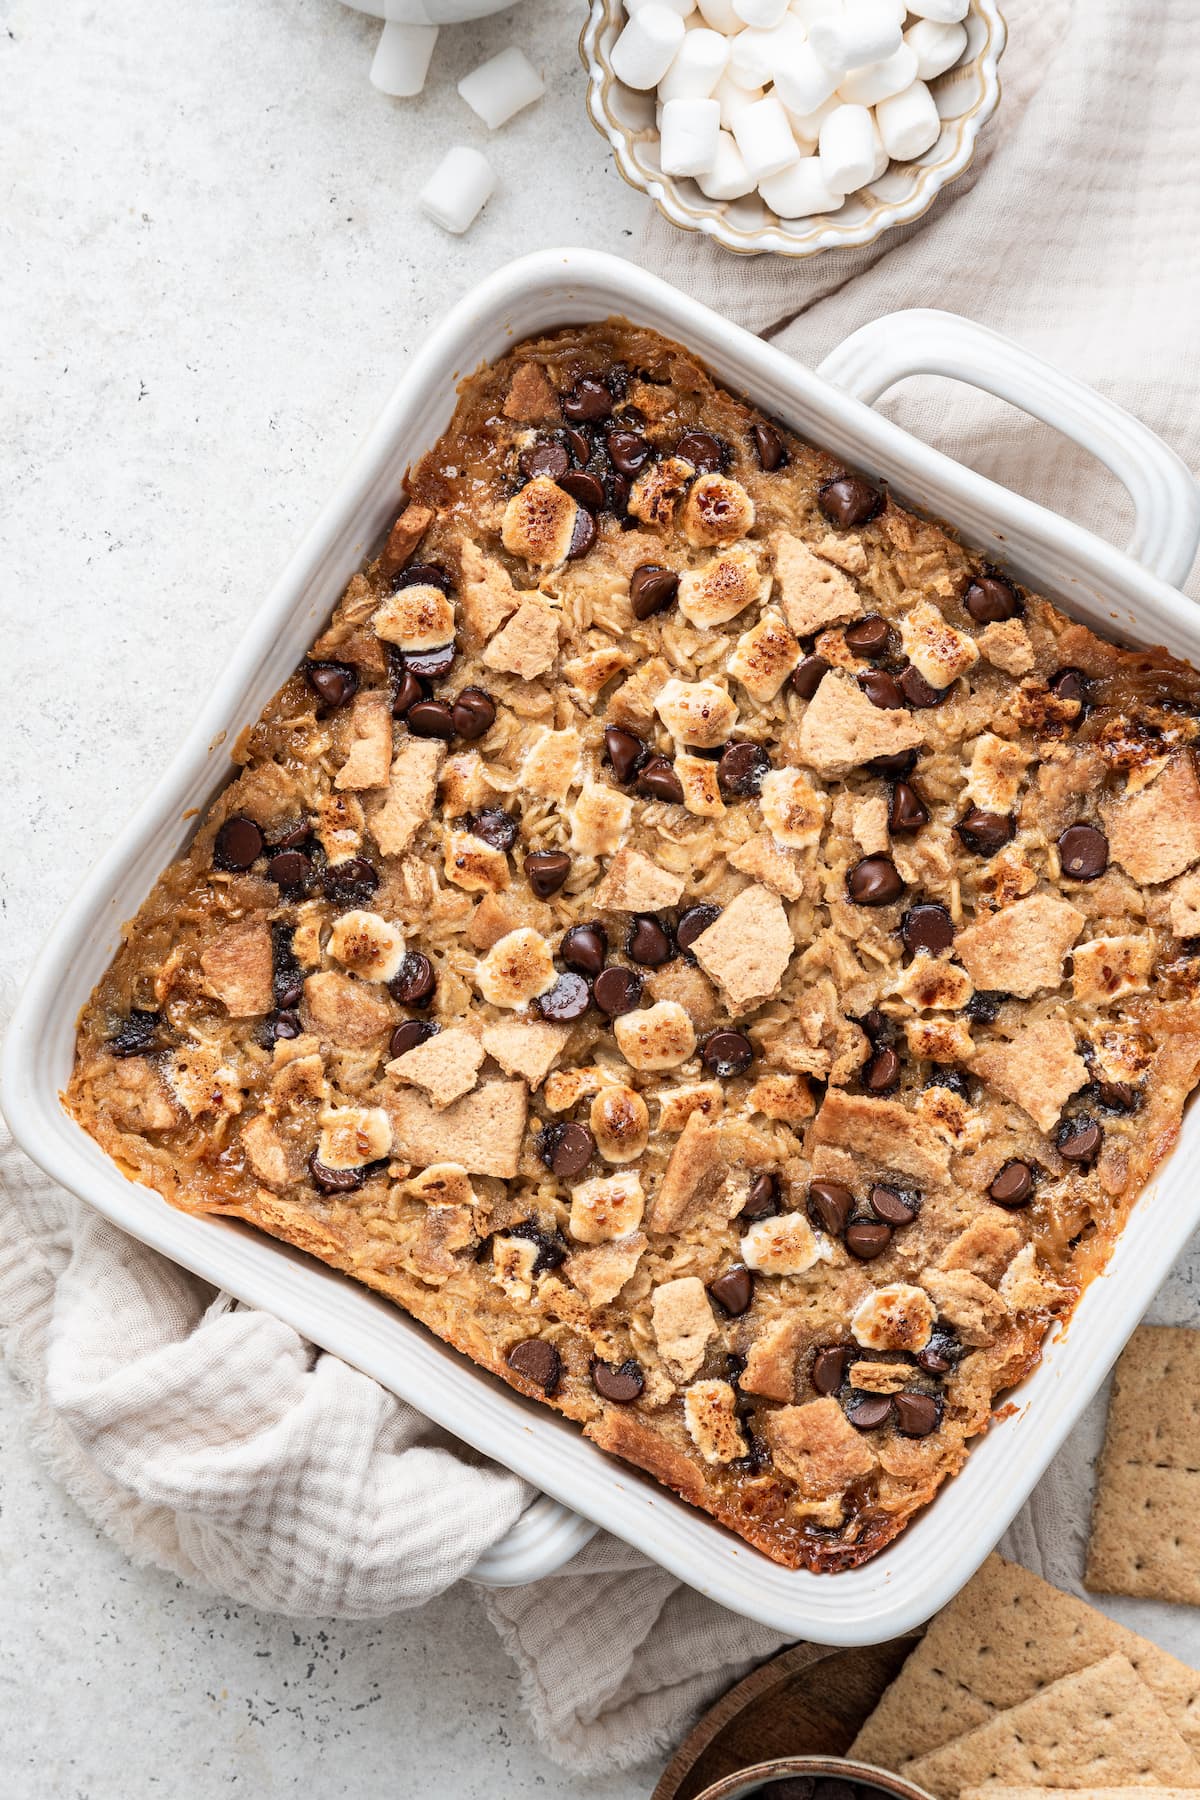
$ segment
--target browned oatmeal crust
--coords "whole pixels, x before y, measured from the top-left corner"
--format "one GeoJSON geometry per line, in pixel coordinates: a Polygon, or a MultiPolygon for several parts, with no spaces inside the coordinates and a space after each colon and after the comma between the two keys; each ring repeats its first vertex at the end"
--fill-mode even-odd
{"type": "Polygon", "coordinates": [[[188,1211],[234,1214],[356,1276],[520,1391],[558,1407],[602,1447],[639,1466],[782,1563],[830,1572],[866,1560],[930,1499],[1105,1259],[1132,1202],[1173,1144],[1200,1065],[1200,786],[1194,764],[1200,679],[1169,655],[1111,646],[718,386],[679,346],[613,321],[527,342],[465,383],[450,430],[417,467],[382,554],[353,579],[311,655],[238,742],[239,772],[146,902],[82,1017],[67,1106],[124,1169],[188,1211]]]}

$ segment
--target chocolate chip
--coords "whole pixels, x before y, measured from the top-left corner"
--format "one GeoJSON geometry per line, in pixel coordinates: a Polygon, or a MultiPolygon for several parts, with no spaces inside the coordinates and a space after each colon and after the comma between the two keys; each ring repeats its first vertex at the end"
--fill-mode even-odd
{"type": "Polygon", "coordinates": [[[938,1325],[935,1329],[927,1345],[916,1354],[916,1361],[925,1372],[940,1376],[946,1374],[956,1366],[962,1355],[962,1345],[945,1327],[938,1325]]]}
{"type": "Polygon", "coordinates": [[[1099,1080],[1092,1084],[1092,1090],[1098,1103],[1107,1110],[1125,1115],[1138,1109],[1141,1097],[1137,1088],[1129,1083],[1099,1080]]]}
{"type": "Polygon", "coordinates": [[[586,977],[574,971],[568,971],[559,976],[553,988],[538,998],[534,1003],[539,1016],[546,1020],[561,1023],[571,1023],[583,1016],[591,1003],[591,991],[586,977]]]}
{"type": "Polygon", "coordinates": [[[755,1177],[739,1215],[745,1221],[754,1222],[777,1214],[779,1210],[780,1191],[778,1177],[771,1173],[764,1173],[755,1177]]]}
{"type": "Polygon", "coordinates": [[[275,998],[277,1007],[289,1013],[301,1003],[304,991],[304,982],[302,973],[296,964],[294,975],[292,969],[286,967],[276,971],[274,979],[275,998]]]}
{"type": "Polygon", "coordinates": [[[304,817],[288,826],[274,837],[270,844],[273,850],[304,848],[311,838],[312,828],[310,820],[304,817]]]}
{"type": "Polygon", "coordinates": [[[300,850],[283,850],[274,855],[267,864],[266,874],[268,879],[274,882],[286,893],[296,893],[302,891],[312,874],[312,860],[300,850]]]}
{"type": "Polygon", "coordinates": [[[591,1364],[591,1379],[596,1392],[605,1400],[618,1405],[630,1404],[639,1398],[644,1388],[644,1375],[640,1365],[635,1358],[628,1359],[618,1366],[611,1365],[598,1358],[593,1358],[591,1364]]]}
{"type": "Polygon", "coordinates": [[[587,1127],[578,1123],[556,1122],[547,1126],[537,1137],[537,1152],[542,1161],[555,1175],[570,1180],[582,1172],[595,1152],[595,1139],[587,1127]]]}
{"type": "Polygon", "coordinates": [[[421,952],[411,951],[406,953],[397,974],[391,978],[387,984],[389,992],[398,1003],[409,1006],[424,1006],[431,1000],[436,989],[436,974],[430,958],[421,952]]]}
{"type": "Polygon", "coordinates": [[[1015,827],[1012,817],[972,807],[954,829],[969,849],[978,854],[988,856],[994,854],[1013,838],[1015,827]]]}
{"type": "Polygon", "coordinates": [[[389,1047],[389,1055],[391,1059],[398,1058],[437,1035],[441,1028],[435,1021],[414,1019],[403,1022],[395,1028],[392,1034],[389,1047]]]}
{"type": "Polygon", "coordinates": [[[379,884],[379,873],[367,859],[355,856],[327,866],[321,876],[321,886],[325,897],[341,910],[364,906],[379,884]]]}
{"type": "Polygon", "coordinates": [[[829,1181],[812,1181],[808,1190],[808,1206],[810,1217],[827,1231],[839,1237],[846,1228],[853,1210],[854,1198],[850,1189],[841,1183],[829,1181]]]}
{"type": "Polygon", "coordinates": [[[648,915],[640,915],[634,920],[627,939],[626,951],[632,961],[642,966],[657,967],[669,961],[673,954],[673,944],[669,933],[657,919],[648,915]]]}
{"type": "Polygon", "coordinates": [[[587,465],[592,455],[592,444],[588,433],[577,427],[568,426],[563,433],[572,457],[579,466],[587,465]]]}
{"type": "Polygon", "coordinates": [[[894,678],[883,670],[869,670],[858,675],[858,683],[874,706],[884,710],[895,710],[904,707],[904,698],[894,678]]]}
{"type": "Polygon", "coordinates": [[[1034,1189],[1033,1171],[1028,1163],[1019,1159],[1013,1159],[1004,1164],[993,1179],[988,1188],[989,1199],[1003,1207],[1014,1209],[1022,1207],[1028,1203],[1032,1197],[1034,1189]]]}
{"type": "Polygon", "coordinates": [[[585,377],[578,381],[573,390],[562,399],[561,408],[565,418],[575,422],[597,422],[609,418],[613,409],[613,400],[608,388],[599,380],[589,377],[585,377]]]}
{"type": "Polygon", "coordinates": [[[681,804],[684,796],[681,782],[671,762],[664,756],[654,756],[645,765],[638,775],[635,786],[636,792],[640,795],[666,803],[681,804]]]}
{"type": "Polygon", "coordinates": [[[610,965],[596,977],[593,989],[596,1006],[610,1018],[622,1016],[634,1010],[639,1004],[642,993],[642,979],[635,971],[622,965],[610,965]]]}
{"type": "Polygon", "coordinates": [[[966,1003],[965,1011],[967,1016],[972,1022],[988,1024],[994,1022],[1006,997],[1001,991],[977,990],[966,1003]]]}
{"type": "Polygon", "coordinates": [[[579,560],[591,549],[596,539],[597,529],[594,517],[586,508],[580,506],[577,510],[571,543],[568,552],[568,560],[579,560]]]}
{"type": "Polygon", "coordinates": [[[950,695],[953,684],[939,689],[928,682],[915,666],[910,663],[901,672],[898,684],[903,697],[907,704],[916,709],[930,709],[940,706],[950,695]]]}
{"type": "Polygon", "coordinates": [[[321,1163],[314,1148],[308,1160],[308,1169],[314,1183],[321,1193],[329,1195],[353,1192],[361,1188],[365,1179],[365,1167],[334,1170],[321,1163]]]}
{"type": "Polygon", "coordinates": [[[564,444],[550,440],[538,443],[521,452],[518,465],[522,473],[531,479],[539,477],[556,480],[568,471],[571,465],[569,452],[564,444]]]}
{"type": "Polygon", "coordinates": [[[409,732],[418,737],[448,740],[454,737],[456,728],[452,707],[443,700],[421,700],[411,706],[404,717],[409,732]]]}
{"type": "Polygon", "coordinates": [[[449,672],[456,658],[457,648],[454,642],[430,650],[405,652],[405,666],[407,671],[425,680],[432,681],[439,680],[449,672]]]}
{"type": "Polygon", "coordinates": [[[721,915],[721,908],[711,903],[700,903],[684,911],[678,919],[675,930],[676,942],[681,950],[689,950],[698,937],[712,925],[721,915]]]}
{"type": "Polygon", "coordinates": [[[884,1395],[855,1394],[846,1409],[847,1417],[856,1428],[863,1431],[879,1429],[890,1421],[893,1411],[892,1397],[884,1395]]]}
{"type": "Polygon", "coordinates": [[[718,438],[708,432],[693,431],[684,435],[677,444],[675,454],[702,472],[716,472],[724,467],[728,459],[726,448],[718,438]]]}
{"type": "Polygon", "coordinates": [[[745,1034],[731,1029],[718,1029],[708,1036],[702,1050],[702,1063],[709,1073],[723,1079],[733,1078],[745,1072],[752,1064],[754,1057],[753,1046],[745,1034]]]}
{"type": "Polygon", "coordinates": [[[607,933],[601,924],[595,922],[573,926],[565,933],[561,942],[559,954],[568,967],[586,975],[593,976],[599,974],[604,967],[608,949],[607,933]]]}
{"type": "Polygon", "coordinates": [[[162,1023],[162,1015],[156,1011],[132,1007],[113,1037],[107,1040],[107,1047],[117,1057],[143,1056],[157,1048],[157,1033],[162,1023]]]}
{"type": "Polygon", "coordinates": [[[302,1034],[302,1024],[299,1014],[293,1010],[286,1009],[277,1011],[269,1017],[267,1022],[269,1039],[273,1042],[280,1040],[293,1040],[302,1034]]]}
{"type": "Polygon", "coordinates": [[[1088,881],[1096,879],[1107,870],[1109,858],[1109,844],[1106,835],[1096,827],[1084,824],[1076,824],[1066,829],[1057,839],[1062,873],[1073,880],[1088,881]]]}
{"type": "Polygon", "coordinates": [[[548,898],[561,889],[570,873],[571,859],[567,853],[559,851],[533,852],[525,858],[524,870],[531,889],[535,896],[542,899],[548,898]]]}
{"type": "Polygon", "coordinates": [[[1020,609],[1019,597],[1011,584],[1002,577],[986,575],[974,578],[967,587],[963,597],[963,603],[967,612],[976,623],[983,624],[1006,621],[1016,616],[1020,609]]]}
{"type": "Polygon", "coordinates": [[[639,769],[649,756],[649,752],[643,740],[633,732],[614,726],[607,726],[604,732],[606,754],[618,781],[623,784],[631,782],[639,769]]]}
{"type": "Polygon", "coordinates": [[[739,742],[727,745],[720,758],[717,771],[720,789],[724,794],[739,797],[752,797],[760,792],[763,780],[771,765],[769,756],[763,746],[749,742],[739,742]]]}
{"type": "Polygon", "coordinates": [[[949,912],[944,906],[936,903],[922,903],[908,910],[901,921],[901,934],[906,948],[913,953],[923,951],[935,954],[949,949],[953,943],[955,934],[953,921],[949,912]]]}
{"type": "Polygon", "coordinates": [[[884,655],[892,638],[892,629],[887,620],[879,615],[868,615],[862,619],[846,626],[843,633],[845,644],[857,655],[871,660],[884,655]]]}
{"type": "Polygon", "coordinates": [[[472,816],[470,823],[472,833],[495,850],[507,853],[516,842],[519,830],[519,821],[514,815],[500,808],[490,808],[472,816]]]}
{"type": "Polygon", "coordinates": [[[904,882],[891,858],[883,855],[873,855],[862,859],[850,869],[847,875],[847,894],[852,903],[864,906],[883,906],[895,902],[903,892],[904,882]]]}
{"type": "Polygon", "coordinates": [[[625,428],[609,432],[607,439],[607,451],[614,467],[621,475],[634,476],[639,472],[652,454],[652,447],[640,433],[625,428]]]}
{"type": "Polygon", "coordinates": [[[1085,1166],[1091,1164],[1099,1153],[1103,1139],[1102,1127],[1095,1120],[1084,1113],[1062,1122],[1057,1133],[1057,1149],[1065,1162],[1085,1166]]]}
{"type": "Polygon", "coordinates": [[[888,826],[893,834],[905,834],[915,832],[928,823],[930,815],[927,808],[915,788],[905,781],[897,781],[893,786],[889,808],[888,826]]]}
{"type": "Polygon", "coordinates": [[[889,1046],[884,1046],[877,1050],[864,1068],[863,1084],[869,1093],[884,1094],[892,1091],[898,1084],[900,1077],[900,1060],[896,1051],[889,1046]]]}
{"type": "Polygon", "coordinates": [[[508,1366],[532,1384],[539,1387],[549,1396],[558,1389],[562,1374],[562,1363],[557,1349],[544,1339],[530,1338],[516,1344],[509,1351],[506,1359],[508,1366]]]}
{"type": "Polygon", "coordinates": [[[790,685],[793,692],[806,701],[812,699],[825,675],[831,666],[827,660],[819,655],[813,654],[802,659],[790,677],[790,685]]]}
{"type": "Polygon", "coordinates": [[[942,1408],[937,1397],[919,1392],[904,1392],[893,1396],[898,1430],[902,1436],[913,1438],[922,1438],[931,1434],[941,1424],[942,1408]]]}
{"type": "Polygon", "coordinates": [[[495,702],[485,690],[472,686],[463,689],[451,704],[451,715],[455,733],[464,740],[473,741],[485,735],[494,722],[496,714],[495,702]]]}
{"type": "Polygon", "coordinates": [[[819,490],[818,503],[821,511],[830,522],[842,528],[848,528],[865,524],[877,516],[884,506],[884,495],[862,476],[846,472],[832,479],[819,490]]]}
{"type": "Polygon", "coordinates": [[[357,670],[349,664],[333,662],[310,662],[305,662],[304,671],[307,680],[326,707],[336,709],[348,703],[358,691],[359,679],[357,670]]]}
{"type": "Polygon", "coordinates": [[[712,1282],[707,1290],[729,1317],[741,1317],[751,1305],[754,1289],[753,1277],[748,1269],[740,1265],[735,1265],[712,1282]]]}
{"type": "Polygon", "coordinates": [[[917,753],[915,748],[884,755],[871,759],[867,766],[873,772],[884,776],[904,778],[911,774],[917,763],[917,753]]]}
{"type": "Polygon", "coordinates": [[[435,587],[448,596],[453,592],[453,581],[448,571],[439,564],[429,563],[413,563],[392,577],[391,584],[393,591],[416,585],[435,587]]]}
{"type": "Polygon", "coordinates": [[[1078,701],[1083,708],[1087,706],[1090,695],[1090,684],[1086,675],[1080,669],[1069,667],[1055,674],[1050,680],[1050,689],[1058,699],[1066,701],[1078,701]]]}
{"type": "Polygon", "coordinates": [[[875,1184],[869,1193],[869,1202],[876,1215],[893,1228],[900,1228],[911,1223],[916,1216],[919,1208],[915,1198],[883,1184],[875,1184]]]}
{"type": "Polygon", "coordinates": [[[836,1395],[844,1382],[851,1359],[851,1349],[846,1346],[828,1346],[815,1350],[810,1369],[810,1380],[815,1392],[824,1397],[836,1395]]]}
{"type": "Polygon", "coordinates": [[[764,422],[757,422],[753,428],[752,434],[760,466],[766,472],[774,472],[789,461],[783,436],[776,428],[764,422]]]}
{"type": "Polygon", "coordinates": [[[966,1075],[960,1070],[945,1068],[935,1068],[930,1074],[925,1084],[927,1088],[941,1086],[954,1093],[965,1101],[970,1101],[970,1086],[966,1075]]]}
{"type": "Polygon", "coordinates": [[[533,1219],[528,1219],[510,1228],[508,1235],[533,1243],[537,1251],[532,1273],[536,1276],[562,1265],[571,1253],[571,1247],[556,1227],[547,1229],[533,1219]]]}
{"type": "Polygon", "coordinates": [[[218,830],[214,843],[212,858],[213,866],[224,871],[243,871],[249,869],[264,848],[264,836],[258,824],[247,816],[238,814],[227,819],[218,830]]]}
{"type": "Polygon", "coordinates": [[[558,479],[557,485],[582,507],[590,513],[598,512],[603,508],[605,500],[604,488],[598,477],[585,470],[573,470],[558,479]]]}
{"type": "Polygon", "coordinates": [[[845,1235],[846,1248],[859,1260],[869,1261],[878,1257],[889,1247],[892,1237],[892,1227],[882,1222],[860,1218],[852,1221],[846,1228],[845,1235]]]}
{"type": "Polygon", "coordinates": [[[427,697],[424,685],[410,669],[405,668],[401,673],[392,706],[393,717],[403,718],[414,704],[427,697]]]}
{"type": "Polygon", "coordinates": [[[663,565],[645,564],[635,570],[630,580],[630,595],[632,611],[636,619],[644,620],[662,611],[674,601],[679,587],[679,574],[663,565]]]}

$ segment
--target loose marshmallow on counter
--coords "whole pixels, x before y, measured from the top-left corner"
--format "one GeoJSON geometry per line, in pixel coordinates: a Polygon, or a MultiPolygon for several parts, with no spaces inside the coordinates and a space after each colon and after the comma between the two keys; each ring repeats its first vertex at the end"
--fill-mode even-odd
{"type": "Polygon", "coordinates": [[[759,191],[766,204],[781,218],[799,218],[836,210],[842,205],[844,196],[829,187],[823,175],[820,158],[810,154],[759,183],[759,191]]]}
{"type": "Polygon", "coordinates": [[[709,198],[716,200],[732,200],[746,196],[754,190],[756,183],[746,167],[745,161],[730,131],[723,129],[719,132],[717,150],[710,168],[697,176],[698,185],[709,198]]]}
{"type": "Polygon", "coordinates": [[[370,71],[370,80],[378,90],[395,97],[410,97],[420,94],[424,86],[438,34],[437,26],[411,25],[388,22],[384,26],[370,71]]]}
{"type": "Polygon", "coordinates": [[[958,62],[967,46],[968,36],[965,27],[956,23],[943,23],[928,19],[920,19],[904,33],[904,39],[917,57],[916,78],[925,81],[932,80],[958,62]]]}
{"type": "Polygon", "coordinates": [[[907,11],[917,17],[944,24],[961,22],[969,12],[970,0],[910,0],[907,11]]]}
{"type": "Polygon", "coordinates": [[[729,54],[729,39],[721,33],[705,27],[687,30],[680,50],[670,68],[658,86],[659,99],[664,103],[679,98],[709,98],[726,70],[729,54]]]}
{"type": "Polygon", "coordinates": [[[789,9],[789,0],[733,0],[732,9],[739,19],[746,25],[753,28],[771,29],[783,20],[789,9]]]}
{"type": "Polygon", "coordinates": [[[844,195],[853,192],[873,178],[877,155],[872,114],[865,106],[843,104],[830,113],[821,126],[819,140],[822,175],[831,189],[844,195]]]}
{"type": "Polygon", "coordinates": [[[833,95],[840,76],[821,61],[810,43],[806,41],[783,63],[775,70],[775,89],[790,113],[805,115],[812,113],[833,95]]]}
{"type": "Polygon", "coordinates": [[[937,141],[942,126],[933,95],[926,85],[918,80],[899,93],[880,102],[876,108],[875,115],[880,135],[889,156],[899,161],[907,161],[924,153],[937,141]]]}
{"type": "Polygon", "coordinates": [[[720,130],[720,107],[716,100],[709,98],[679,98],[670,100],[663,106],[660,136],[660,162],[663,173],[681,176],[698,175],[711,168],[717,152],[720,130]]]}
{"type": "Polygon", "coordinates": [[[841,81],[837,90],[839,97],[846,102],[871,106],[907,88],[918,77],[917,58],[915,51],[903,41],[892,55],[876,63],[852,70],[841,81]]]}
{"type": "Polygon", "coordinates": [[[733,133],[748,169],[756,182],[776,173],[795,160],[798,153],[795,139],[786,113],[780,101],[771,96],[736,110],[733,117],[733,133]]]}
{"type": "Polygon", "coordinates": [[[491,130],[496,130],[522,109],[543,97],[545,90],[545,83],[522,51],[515,46],[504,50],[471,72],[458,82],[458,93],[491,130]]]}
{"type": "Polygon", "coordinates": [[[496,176],[487,160],[479,151],[466,146],[456,146],[448,151],[418,195],[418,204],[436,222],[454,234],[461,234],[467,230],[494,191],[496,176]]]}
{"type": "Polygon", "coordinates": [[[893,0],[854,0],[854,4],[843,11],[813,20],[809,28],[809,39],[817,56],[840,76],[890,56],[902,41],[902,19],[893,0]]]}
{"type": "Polygon", "coordinates": [[[613,47],[611,58],[613,71],[620,80],[633,89],[644,91],[655,87],[666,74],[683,44],[685,29],[681,15],[661,0],[648,0],[629,19],[613,47]]]}

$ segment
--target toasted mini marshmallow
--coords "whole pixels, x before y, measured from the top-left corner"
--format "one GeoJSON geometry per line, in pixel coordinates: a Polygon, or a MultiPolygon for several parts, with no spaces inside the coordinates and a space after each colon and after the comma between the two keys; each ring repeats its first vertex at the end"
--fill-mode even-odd
{"type": "Polygon", "coordinates": [[[539,1246],[531,1240],[498,1234],[492,1239],[492,1282],[500,1288],[510,1300],[525,1304],[532,1298],[535,1265],[539,1254],[539,1246]]]}
{"type": "Polygon", "coordinates": [[[330,865],[353,858],[361,847],[365,828],[365,816],[361,802],[352,793],[329,791],[317,802],[315,832],[330,865]]]}
{"type": "Polygon", "coordinates": [[[760,573],[756,554],[750,546],[738,545],[698,569],[685,571],[680,578],[677,600],[678,610],[692,625],[705,629],[727,622],[753,603],[765,600],[770,588],[770,577],[760,573]]]}
{"type": "Polygon", "coordinates": [[[434,649],[449,643],[454,637],[454,606],[438,586],[416,584],[400,589],[386,599],[373,616],[372,624],[376,635],[405,651],[415,652],[434,649]]]}
{"type": "Polygon", "coordinates": [[[770,771],[763,778],[760,793],[760,803],[764,820],[776,842],[789,848],[802,849],[815,845],[819,840],[828,811],[828,796],[816,789],[801,769],[789,767],[770,771]]]}
{"type": "Polygon", "coordinates": [[[899,1283],[878,1288],[858,1306],[851,1318],[851,1331],[856,1341],[866,1349],[917,1352],[929,1343],[936,1317],[936,1309],[928,1294],[920,1287],[899,1283]]]}
{"type": "Polygon", "coordinates": [[[630,798],[603,784],[587,780],[570,812],[570,845],[576,853],[589,856],[615,855],[628,831],[633,811],[633,803],[630,798]]]}
{"type": "Polygon", "coordinates": [[[733,545],[753,528],[756,515],[755,505],[746,489],[736,480],[715,472],[700,475],[690,489],[683,509],[682,527],[689,541],[696,547],[733,545]]]}
{"type": "Polygon", "coordinates": [[[728,738],[737,720],[737,706],[728,693],[715,682],[707,680],[691,683],[674,678],[664,684],[655,701],[655,708],[667,729],[678,743],[700,748],[715,748],[728,738]]]}
{"type": "Polygon", "coordinates": [[[726,807],[721,794],[716,763],[681,752],[675,757],[674,768],[683,790],[683,802],[687,810],[697,816],[716,817],[725,813],[726,807]]]}
{"type": "Polygon", "coordinates": [[[947,622],[938,608],[928,601],[920,601],[900,622],[903,647],[911,662],[930,685],[939,689],[945,689],[958,677],[967,673],[979,659],[979,650],[972,639],[947,622]]]}
{"type": "Polygon", "coordinates": [[[592,1244],[614,1240],[632,1231],[641,1223],[646,1199],[637,1171],[622,1171],[611,1176],[593,1178],[572,1189],[570,1214],[568,1228],[572,1237],[578,1242],[592,1244]]]}
{"type": "Polygon", "coordinates": [[[398,927],[374,912],[356,909],[340,914],[335,920],[328,943],[329,953],[344,966],[365,979],[385,983],[398,973],[405,956],[405,938],[398,927]]]}
{"type": "Polygon", "coordinates": [[[729,672],[760,705],[773,699],[801,658],[800,644],[778,612],[771,608],[762,614],[758,622],[740,637],[726,665],[729,672]]]}
{"type": "Polygon", "coordinates": [[[674,1067],[686,1061],[695,1050],[696,1036],[691,1019],[682,1005],[673,1001],[661,1001],[650,1008],[621,1015],[614,1020],[614,1034],[622,1054],[631,1067],[640,1070],[659,1070],[674,1067]]]}
{"type": "Polygon", "coordinates": [[[330,1170],[355,1169],[388,1156],[392,1147],[392,1126],[387,1112],[381,1108],[346,1107],[326,1109],[320,1116],[320,1131],[316,1153],[318,1162],[330,1170]]]}
{"type": "Polygon", "coordinates": [[[967,1064],[977,1049],[972,1038],[969,1023],[964,1019],[941,1018],[937,1019],[909,1019],[904,1026],[909,1055],[918,1060],[926,1060],[945,1065],[967,1064]]]}
{"type": "Polygon", "coordinates": [[[969,779],[963,797],[984,811],[1006,814],[1014,809],[1031,756],[1020,744],[985,731],[976,741],[972,751],[969,779]]]}
{"type": "Polygon", "coordinates": [[[200,1042],[190,1042],[182,1045],[167,1058],[162,1072],[173,1095],[192,1119],[205,1113],[236,1114],[242,1110],[242,1092],[236,1069],[222,1059],[221,1053],[215,1046],[200,1042]]]}
{"type": "Polygon", "coordinates": [[[966,1005],[974,993],[974,985],[966,972],[956,964],[931,955],[919,954],[896,978],[886,991],[918,1010],[957,1011],[966,1005]]]}
{"type": "Polygon", "coordinates": [[[444,872],[449,881],[467,892],[501,892],[509,887],[510,873],[505,853],[469,832],[453,831],[446,834],[444,849],[444,872]]]}
{"type": "Polygon", "coordinates": [[[737,1396],[731,1384],[721,1380],[707,1380],[693,1383],[684,1393],[684,1416],[689,1435],[707,1463],[732,1463],[746,1454],[746,1445],[737,1415],[737,1396]]]}
{"type": "Polygon", "coordinates": [[[589,1123],[600,1155],[609,1163],[622,1163],[636,1160],[646,1148],[649,1135],[649,1114],[645,1101],[639,1093],[624,1085],[606,1086],[593,1100],[589,1115],[589,1123]]]}
{"type": "Polygon", "coordinates": [[[555,985],[557,974],[549,946],[540,933],[530,927],[520,927],[501,938],[476,965],[476,984],[484,999],[495,1005],[511,1009],[522,1008],[555,985]]]}
{"type": "Polygon", "coordinates": [[[750,1226],[741,1240],[741,1257],[747,1267],[769,1275],[781,1276],[803,1274],[818,1261],[829,1258],[828,1247],[817,1237],[803,1213],[788,1213],[763,1219],[750,1226]]]}
{"type": "Polygon", "coordinates": [[[574,500],[549,477],[540,476],[534,478],[507,503],[502,524],[502,543],[511,554],[543,569],[556,568],[567,560],[574,541],[580,509],[574,500]]]}
{"type": "Polygon", "coordinates": [[[695,472],[694,465],[682,458],[672,456],[648,465],[633,482],[627,509],[632,516],[649,525],[667,526],[672,523],[676,508],[695,472]]]}

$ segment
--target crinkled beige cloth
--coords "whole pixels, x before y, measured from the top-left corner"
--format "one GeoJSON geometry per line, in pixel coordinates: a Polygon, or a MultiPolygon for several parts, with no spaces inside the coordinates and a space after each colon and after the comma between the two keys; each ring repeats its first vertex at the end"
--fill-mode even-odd
{"type": "MultiPolygon", "coordinates": [[[[269,1317],[234,1306],[115,1231],[41,1177],[0,1138],[0,1329],[42,1454],[79,1503],[135,1556],[238,1599],[293,1614],[377,1615],[417,1605],[461,1576],[529,1499],[521,1482],[475,1459],[393,1397],[269,1317]]],[[[644,260],[696,295],[813,363],[857,325],[898,307],[939,305],[1001,328],[1116,397],[1200,465],[1200,205],[1195,174],[1200,165],[1200,0],[1010,0],[1004,100],[976,168],[921,223],[861,253],[827,255],[807,264],[732,259],[651,220],[644,260]]],[[[702,1599],[612,1540],[600,1537],[561,1577],[485,1599],[489,1614],[523,1672],[525,1698],[546,1751],[577,1772],[638,1762],[669,1750],[701,1707],[781,1640],[702,1599]]],[[[891,402],[901,421],[955,455],[1116,537],[1125,522],[1110,479],[1044,429],[964,390],[909,384],[891,402]]],[[[1078,1584],[1092,1457],[1103,1417],[1094,1406],[1008,1538],[1008,1550],[1065,1585],[1078,1584]]],[[[1200,1613],[1117,1603],[1116,1608],[1184,1657],[1200,1655],[1200,1613]]],[[[1159,1299],[1154,1317],[1195,1324],[1200,1244],[1159,1299]]]]}

